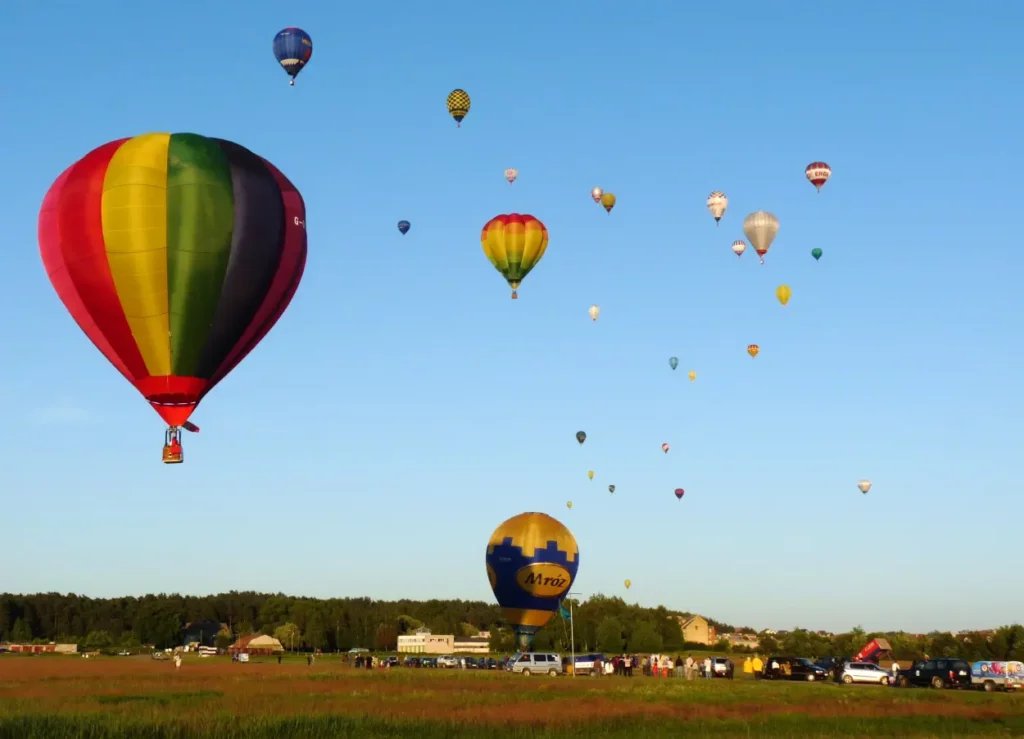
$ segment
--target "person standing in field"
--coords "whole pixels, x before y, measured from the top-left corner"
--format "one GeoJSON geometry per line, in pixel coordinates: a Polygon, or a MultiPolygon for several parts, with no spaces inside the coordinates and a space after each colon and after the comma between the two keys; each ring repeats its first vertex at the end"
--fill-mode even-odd
{"type": "Polygon", "coordinates": [[[762,675],[763,667],[763,663],[759,655],[755,655],[755,656],[752,662],[752,666],[754,674],[755,679],[760,679],[762,675]]]}
{"type": "Polygon", "coordinates": [[[684,669],[686,679],[693,680],[693,673],[695,665],[691,653],[686,657],[684,669]]]}
{"type": "Polygon", "coordinates": [[[743,667],[743,671],[745,675],[752,675],[753,671],[752,660],[748,655],[744,660],[743,667]]]}
{"type": "Polygon", "coordinates": [[[704,669],[706,678],[710,680],[713,675],[713,668],[712,661],[710,657],[706,657],[704,661],[704,669]]]}
{"type": "Polygon", "coordinates": [[[675,676],[678,678],[682,678],[684,674],[684,664],[681,655],[677,654],[674,662],[675,668],[675,676]]]}

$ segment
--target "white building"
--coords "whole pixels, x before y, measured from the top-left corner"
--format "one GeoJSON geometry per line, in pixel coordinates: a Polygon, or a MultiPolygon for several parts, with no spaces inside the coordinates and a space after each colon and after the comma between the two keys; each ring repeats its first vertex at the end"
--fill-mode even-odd
{"type": "Polygon", "coordinates": [[[461,637],[454,640],[453,646],[454,652],[464,654],[489,654],[490,651],[488,638],[478,636],[476,637],[461,637]]]}
{"type": "Polygon", "coordinates": [[[418,629],[414,634],[399,635],[397,641],[397,651],[401,653],[438,655],[445,654],[454,654],[454,635],[433,635],[426,627],[418,629]]]}

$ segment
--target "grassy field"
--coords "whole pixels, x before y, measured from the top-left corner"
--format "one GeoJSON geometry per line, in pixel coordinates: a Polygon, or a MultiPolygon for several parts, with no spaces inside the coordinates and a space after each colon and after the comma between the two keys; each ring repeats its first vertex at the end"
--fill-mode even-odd
{"type": "Polygon", "coordinates": [[[225,658],[187,659],[181,669],[143,657],[122,658],[34,657],[6,656],[0,659],[0,736],[25,739],[126,737],[260,739],[359,737],[589,737],[987,737],[1024,735],[1024,695],[792,683],[762,683],[747,679],[712,681],[642,678],[525,678],[504,673],[429,669],[358,670],[342,665],[337,657],[325,657],[309,668],[304,661],[232,663],[225,658]]]}

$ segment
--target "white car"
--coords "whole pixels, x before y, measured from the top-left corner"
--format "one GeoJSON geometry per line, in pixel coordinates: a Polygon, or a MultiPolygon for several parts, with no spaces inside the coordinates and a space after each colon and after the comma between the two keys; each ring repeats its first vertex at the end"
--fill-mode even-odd
{"type": "Polygon", "coordinates": [[[842,680],[843,684],[864,683],[871,683],[876,684],[889,685],[892,675],[889,671],[882,668],[875,664],[866,662],[848,662],[843,665],[842,680]]]}
{"type": "Polygon", "coordinates": [[[453,656],[449,655],[444,655],[437,658],[436,662],[438,667],[443,668],[456,668],[460,666],[459,660],[453,656]]]}

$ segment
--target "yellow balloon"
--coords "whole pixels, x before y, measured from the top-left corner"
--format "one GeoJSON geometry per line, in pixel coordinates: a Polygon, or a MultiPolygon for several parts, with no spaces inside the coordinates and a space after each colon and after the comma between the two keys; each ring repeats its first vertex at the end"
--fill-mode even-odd
{"type": "Polygon", "coordinates": [[[624,582],[624,584],[627,589],[631,587],[631,580],[627,579],[624,582]]]}
{"type": "Polygon", "coordinates": [[[567,505],[567,508],[571,509],[573,505],[574,504],[570,501],[568,501],[566,505],[567,505]]]}
{"type": "Polygon", "coordinates": [[[616,202],[616,198],[614,194],[606,192],[602,195],[600,200],[601,204],[609,214],[614,206],[616,202]]]}
{"type": "Polygon", "coordinates": [[[691,382],[695,381],[697,374],[695,371],[691,370],[689,373],[689,378],[691,382]]]}
{"type": "Polygon", "coordinates": [[[589,479],[592,480],[594,479],[595,473],[593,470],[589,470],[587,474],[589,479]]]}
{"type": "Polygon", "coordinates": [[[785,285],[781,285],[777,288],[776,295],[778,300],[784,307],[789,302],[792,292],[789,286],[785,285]]]}

